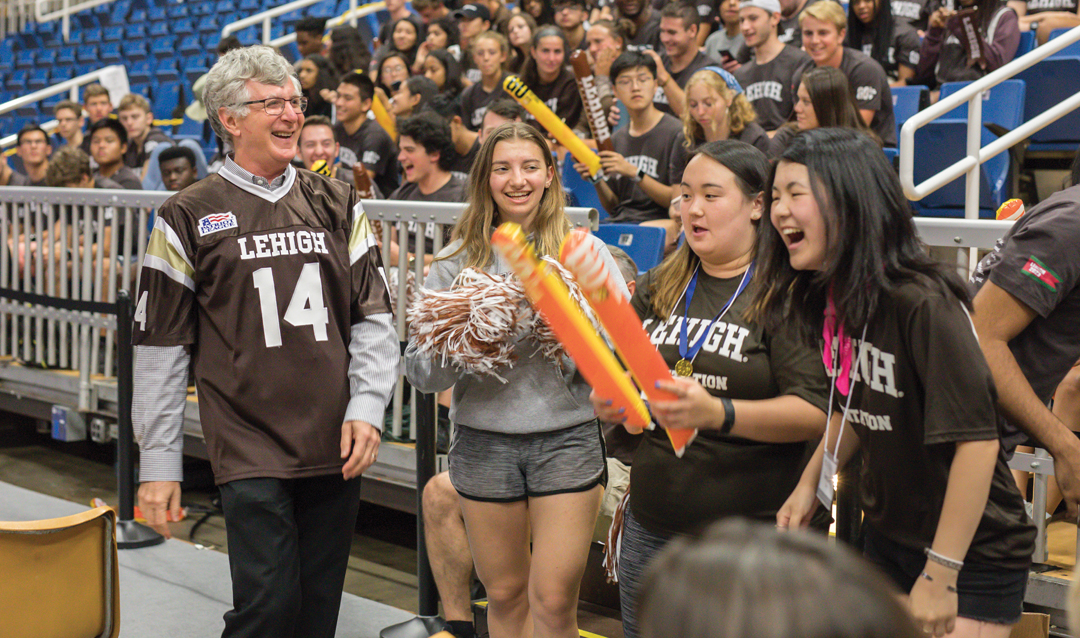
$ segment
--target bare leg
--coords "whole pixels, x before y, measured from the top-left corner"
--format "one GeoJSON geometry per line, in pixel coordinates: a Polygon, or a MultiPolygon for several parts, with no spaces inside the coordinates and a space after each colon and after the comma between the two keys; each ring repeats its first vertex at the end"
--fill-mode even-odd
{"type": "Polygon", "coordinates": [[[488,596],[488,627],[491,638],[529,638],[532,634],[528,593],[529,573],[531,562],[529,543],[529,511],[525,500],[508,503],[496,503],[476,501],[460,497],[459,499],[477,572],[488,596]]]}
{"type": "Polygon", "coordinates": [[[446,471],[432,478],[424,488],[423,509],[428,556],[442,603],[445,617],[448,621],[472,621],[470,590],[473,564],[458,496],[451,484],[446,471]]]}
{"type": "Polygon", "coordinates": [[[1009,638],[1011,632],[1012,626],[982,621],[978,621],[968,618],[958,617],[953,632],[947,634],[945,638],[1009,638]]]}
{"type": "Polygon", "coordinates": [[[532,612],[536,637],[541,638],[574,638],[578,637],[577,618],[578,595],[600,502],[602,488],[598,486],[587,491],[533,498],[529,499],[529,513],[533,528],[533,565],[529,580],[529,606],[532,612]]]}

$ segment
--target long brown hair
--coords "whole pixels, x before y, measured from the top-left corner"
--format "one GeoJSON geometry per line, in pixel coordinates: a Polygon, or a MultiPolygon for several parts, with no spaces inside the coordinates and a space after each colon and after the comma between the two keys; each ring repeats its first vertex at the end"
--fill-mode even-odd
{"type": "Polygon", "coordinates": [[[493,262],[493,253],[490,243],[492,228],[501,222],[491,191],[490,182],[495,146],[500,142],[521,140],[533,143],[541,152],[546,168],[551,170],[553,176],[540,201],[531,234],[538,255],[557,255],[562,242],[572,225],[565,214],[565,197],[559,174],[546,141],[535,127],[519,122],[510,122],[497,127],[485,140],[469,173],[467,206],[452,231],[452,239],[462,239],[462,245],[446,259],[464,251],[466,256],[464,267],[485,268],[493,262]]]}

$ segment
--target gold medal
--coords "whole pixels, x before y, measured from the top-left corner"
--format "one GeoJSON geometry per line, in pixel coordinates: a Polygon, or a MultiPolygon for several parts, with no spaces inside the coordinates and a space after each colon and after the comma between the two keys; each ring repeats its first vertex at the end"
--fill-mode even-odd
{"type": "Polygon", "coordinates": [[[678,375],[682,377],[690,377],[693,372],[693,366],[692,362],[682,357],[675,365],[675,370],[678,375]]]}

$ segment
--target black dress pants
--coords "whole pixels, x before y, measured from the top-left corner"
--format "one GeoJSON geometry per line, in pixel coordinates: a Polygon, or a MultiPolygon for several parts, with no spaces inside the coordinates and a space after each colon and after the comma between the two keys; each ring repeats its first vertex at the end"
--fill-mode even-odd
{"type": "Polygon", "coordinates": [[[233,609],[225,614],[224,638],[334,638],[343,586],[360,499],[360,478],[346,481],[339,474],[299,479],[252,478],[233,481],[220,486],[226,526],[233,593],[233,609]]]}

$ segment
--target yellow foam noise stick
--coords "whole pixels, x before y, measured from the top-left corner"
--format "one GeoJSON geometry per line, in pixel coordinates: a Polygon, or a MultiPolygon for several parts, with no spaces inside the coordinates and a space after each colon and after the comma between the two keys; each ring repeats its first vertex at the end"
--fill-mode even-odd
{"type": "Polygon", "coordinates": [[[325,161],[327,160],[316,160],[311,166],[310,170],[326,177],[332,177],[332,166],[325,161]]]}
{"type": "Polygon", "coordinates": [[[396,143],[398,139],[398,134],[396,130],[395,120],[390,116],[385,107],[377,95],[372,100],[372,105],[371,109],[374,114],[376,120],[386,131],[396,143]]]}
{"type": "Polygon", "coordinates": [[[580,162],[588,167],[590,175],[594,181],[602,178],[600,157],[582,141],[565,123],[516,76],[508,76],[503,83],[503,89],[522,105],[537,121],[546,130],[580,162]]]}
{"type": "Polygon", "coordinates": [[[526,241],[524,233],[519,224],[508,222],[498,226],[492,237],[491,244],[503,257],[522,281],[526,293],[571,357],[587,382],[602,396],[611,398],[614,407],[624,409],[627,416],[626,425],[644,429],[650,422],[648,411],[637,390],[627,377],[613,354],[580,309],[571,298],[567,286],[548,264],[538,259],[533,249],[526,241]]]}
{"type": "MultiPolygon", "coordinates": [[[[656,381],[673,381],[670,370],[642,327],[641,320],[628,301],[621,293],[588,232],[581,229],[575,229],[564,239],[560,251],[560,260],[574,275],[578,283],[612,340],[621,358],[650,401],[669,401],[679,398],[670,392],[656,388],[656,381]]],[[[697,435],[697,429],[665,429],[677,457],[682,457],[686,448],[697,435]]]]}

